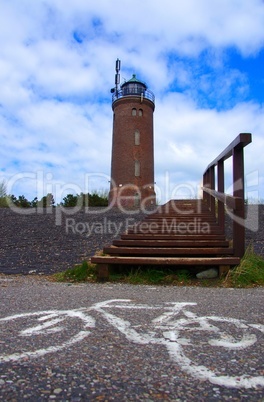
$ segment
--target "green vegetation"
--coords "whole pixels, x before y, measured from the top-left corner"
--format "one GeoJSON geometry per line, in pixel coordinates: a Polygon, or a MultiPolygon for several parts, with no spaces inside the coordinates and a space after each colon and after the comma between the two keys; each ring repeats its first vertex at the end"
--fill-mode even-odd
{"type": "MultiPolygon", "coordinates": [[[[191,277],[191,273],[186,270],[180,270],[174,271],[171,269],[165,267],[161,269],[156,267],[144,268],[141,267],[136,269],[132,269],[126,274],[119,278],[122,282],[134,284],[145,284],[168,285],[175,285],[188,284],[191,277]]],[[[110,280],[114,279],[111,275],[110,280]]]]}
{"type": "Polygon", "coordinates": [[[106,192],[104,192],[98,193],[96,190],[95,192],[91,194],[89,193],[85,194],[83,193],[74,195],[70,194],[63,198],[63,202],[61,204],[62,206],[67,207],[71,207],[80,206],[84,207],[88,206],[93,207],[103,207],[108,206],[108,197],[106,192]]]}
{"type": "Polygon", "coordinates": [[[0,197],[0,208],[7,208],[8,206],[8,201],[7,197],[0,197]]]}
{"type": "Polygon", "coordinates": [[[53,207],[55,206],[55,202],[54,198],[52,194],[47,194],[46,196],[42,197],[40,202],[36,196],[32,201],[30,201],[23,195],[17,197],[13,195],[7,195],[7,194],[3,192],[3,187],[1,187],[1,182],[0,185],[0,207],[5,208],[7,208],[13,205],[14,206],[20,208],[34,208],[39,207],[44,208],[49,207],[53,207]]]}
{"type": "Polygon", "coordinates": [[[229,272],[225,280],[228,285],[235,287],[241,287],[264,286],[264,260],[261,256],[254,254],[254,249],[252,243],[247,249],[245,254],[241,261],[240,265],[235,268],[229,272]]]}
{"type": "Polygon", "coordinates": [[[74,267],[65,271],[60,273],[54,274],[54,278],[59,282],[86,282],[84,281],[95,282],[96,280],[96,266],[87,262],[88,261],[84,261],[82,264],[74,266],[74,267]]]}
{"type": "MultiPolygon", "coordinates": [[[[14,195],[7,195],[6,191],[6,187],[4,182],[0,182],[0,208],[7,208],[13,205],[18,208],[42,208],[55,207],[55,203],[54,196],[50,193],[43,197],[39,201],[36,196],[31,202],[23,195],[17,197],[14,195]]],[[[84,207],[104,207],[108,206],[108,198],[106,192],[96,192],[85,194],[82,193],[79,195],[68,194],[59,205],[65,207],[77,207],[75,206],[84,207]]]]}
{"type": "Polygon", "coordinates": [[[5,197],[6,195],[6,186],[5,181],[1,181],[3,182],[0,182],[0,198],[5,197]]]}
{"type": "MultiPolygon", "coordinates": [[[[140,267],[127,267],[121,272],[117,272],[115,271],[110,274],[109,282],[116,282],[133,284],[168,285],[185,285],[190,284],[191,278],[191,274],[186,270],[182,270],[174,271],[166,267],[158,269],[155,267],[144,268],[140,267]]],[[[54,280],[62,282],[96,282],[96,265],[86,261],[81,264],[77,265],[72,268],[60,273],[54,274],[54,280]]]]}
{"type": "Polygon", "coordinates": [[[6,185],[5,181],[1,181],[3,182],[0,182],[0,207],[7,207],[7,200],[6,185]]]}
{"type": "Polygon", "coordinates": [[[146,269],[138,268],[134,270],[133,269],[125,276],[123,276],[123,281],[128,283],[135,284],[158,284],[164,282],[165,272],[156,268],[148,268],[146,269]]]}

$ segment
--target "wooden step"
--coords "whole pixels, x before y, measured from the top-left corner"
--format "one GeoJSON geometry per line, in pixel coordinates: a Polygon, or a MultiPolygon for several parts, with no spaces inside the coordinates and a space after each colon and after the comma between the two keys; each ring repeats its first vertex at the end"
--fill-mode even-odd
{"type": "Polygon", "coordinates": [[[225,240],[225,236],[221,234],[215,234],[197,235],[199,234],[188,235],[172,234],[174,235],[168,234],[156,234],[158,235],[152,234],[123,234],[122,236],[121,234],[121,239],[150,240],[154,239],[158,240],[225,240]]]}
{"type": "Polygon", "coordinates": [[[185,218],[200,219],[198,218],[204,219],[208,218],[209,219],[216,219],[215,215],[211,213],[201,212],[203,213],[197,213],[193,212],[195,213],[164,213],[152,214],[148,215],[143,219],[147,220],[160,219],[158,220],[167,219],[176,219],[185,218]]]}
{"type": "Polygon", "coordinates": [[[189,218],[193,220],[196,219],[207,219],[216,220],[215,216],[213,214],[203,213],[195,213],[189,214],[191,213],[182,214],[178,213],[180,214],[174,213],[175,214],[169,213],[171,214],[153,214],[149,215],[144,218],[146,220],[156,220],[171,219],[173,220],[182,218],[185,219],[189,218]]]}
{"type": "Polygon", "coordinates": [[[225,240],[168,240],[157,240],[149,239],[151,240],[142,239],[133,239],[135,240],[126,239],[118,240],[113,240],[113,245],[118,246],[141,247],[165,247],[163,248],[170,247],[229,247],[229,241],[225,240]]]}
{"type": "Polygon", "coordinates": [[[198,218],[194,219],[190,217],[171,218],[166,218],[162,217],[164,218],[147,218],[130,226],[131,228],[140,227],[160,227],[167,228],[176,227],[180,225],[183,226],[183,224],[190,226],[203,226],[207,225],[214,226],[218,227],[218,223],[215,218],[198,218]]]}
{"type": "Polygon", "coordinates": [[[105,247],[103,251],[104,255],[96,255],[91,258],[91,262],[97,265],[98,278],[103,280],[107,279],[109,274],[108,270],[109,266],[114,265],[147,266],[158,265],[162,267],[169,266],[177,268],[186,266],[191,270],[194,268],[199,270],[205,267],[218,266],[220,275],[224,272],[227,272],[230,267],[240,263],[240,258],[234,256],[234,249],[230,247],[223,231],[217,223],[215,215],[209,211],[206,205],[200,200],[172,200],[160,207],[151,214],[146,216],[142,221],[128,227],[127,231],[121,235],[121,239],[115,239],[110,247],[105,247]]]}
{"type": "Polygon", "coordinates": [[[102,250],[105,254],[114,255],[136,255],[140,256],[145,255],[157,255],[161,256],[165,255],[178,256],[183,256],[183,255],[187,257],[191,255],[205,255],[203,256],[210,255],[218,256],[225,255],[233,255],[233,248],[222,248],[218,247],[212,248],[202,248],[204,247],[196,248],[189,248],[185,247],[177,248],[168,248],[170,247],[165,248],[155,247],[156,248],[150,247],[118,247],[112,246],[110,247],[106,247],[102,250]]]}
{"type": "Polygon", "coordinates": [[[236,257],[178,257],[134,257],[104,256],[93,256],[90,261],[95,264],[109,264],[132,265],[160,265],[189,266],[220,266],[224,265],[231,266],[238,265],[240,262],[240,258],[236,257]]]}
{"type": "Polygon", "coordinates": [[[200,222],[198,224],[194,224],[191,222],[177,222],[177,224],[172,223],[160,224],[156,222],[149,223],[145,221],[143,224],[135,226],[128,226],[127,231],[147,231],[145,230],[154,231],[161,231],[169,233],[173,231],[177,231],[186,232],[186,234],[191,233],[194,231],[201,232],[201,234],[206,233],[210,231],[217,230],[221,230],[220,226],[216,223],[200,222]]]}
{"type": "Polygon", "coordinates": [[[201,211],[197,211],[193,210],[189,211],[188,210],[184,211],[178,210],[180,211],[160,211],[146,215],[145,218],[146,219],[160,218],[165,217],[169,217],[173,218],[183,216],[188,217],[186,216],[197,217],[214,217],[215,215],[210,211],[204,211],[206,210],[201,211]]]}
{"type": "MultiPolygon", "coordinates": [[[[147,235],[165,235],[169,236],[182,235],[193,235],[198,235],[202,234],[200,228],[194,228],[190,231],[184,230],[180,227],[178,229],[170,230],[162,230],[151,228],[153,229],[149,228],[135,229],[136,230],[131,229],[127,230],[125,234],[147,235]]],[[[207,236],[208,235],[222,235],[222,230],[218,228],[211,228],[210,231],[206,231],[207,236]]]]}

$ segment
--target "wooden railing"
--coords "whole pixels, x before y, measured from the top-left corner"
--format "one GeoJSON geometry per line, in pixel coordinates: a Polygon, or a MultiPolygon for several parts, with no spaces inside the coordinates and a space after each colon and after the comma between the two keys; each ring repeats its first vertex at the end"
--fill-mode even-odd
{"type": "Polygon", "coordinates": [[[238,257],[243,257],[245,250],[245,228],[244,224],[245,216],[245,209],[244,158],[244,147],[251,143],[252,137],[250,133],[244,133],[238,135],[232,143],[215,159],[209,164],[204,173],[203,178],[203,197],[212,212],[215,213],[218,220],[219,227],[225,232],[225,210],[227,209],[232,211],[233,225],[233,243],[234,255],[238,257]],[[225,193],[224,161],[232,156],[233,158],[233,196],[225,193]],[[217,191],[216,188],[216,175],[217,177],[217,191]]]}

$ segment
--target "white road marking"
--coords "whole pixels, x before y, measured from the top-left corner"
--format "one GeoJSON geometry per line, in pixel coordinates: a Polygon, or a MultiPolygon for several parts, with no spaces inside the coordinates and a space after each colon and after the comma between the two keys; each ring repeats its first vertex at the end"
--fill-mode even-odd
{"type": "Polygon", "coordinates": [[[211,370],[202,365],[197,365],[192,362],[183,352],[182,348],[175,342],[167,342],[167,349],[172,359],[178,363],[182,370],[183,370],[191,375],[195,378],[201,380],[207,380],[214,384],[227,387],[236,388],[249,388],[264,387],[264,376],[259,376],[253,377],[245,375],[239,376],[227,376],[217,375],[211,370]]]}
{"type": "Polygon", "coordinates": [[[250,324],[248,325],[259,330],[264,333],[264,325],[262,324],[250,324]]]}
{"type": "Polygon", "coordinates": [[[24,352],[20,353],[16,353],[8,355],[4,355],[0,356],[0,363],[2,363],[12,361],[17,361],[21,360],[25,358],[34,358],[41,357],[49,353],[52,353],[57,352],[66,348],[70,347],[76,343],[80,342],[86,337],[90,334],[90,331],[80,331],[77,335],[71,338],[70,340],[63,343],[59,345],[53,346],[51,346],[47,348],[39,349],[35,351],[24,352]]]}
{"type": "MultiPolygon", "coordinates": [[[[37,335],[41,333],[45,333],[45,331],[48,327],[49,329],[46,333],[50,333],[50,328],[49,327],[53,326],[65,320],[65,318],[58,318],[46,322],[40,325],[38,325],[34,327],[28,328],[24,330],[20,331],[19,335],[22,336],[28,336],[37,335]]],[[[61,326],[60,328],[62,328],[61,326]]]]}
{"type": "Polygon", "coordinates": [[[199,317],[187,308],[196,306],[196,303],[168,303],[152,306],[145,304],[136,304],[128,299],[114,299],[97,303],[87,308],[82,308],[75,310],[56,310],[19,314],[0,319],[0,323],[11,321],[21,318],[37,318],[38,324],[21,330],[17,335],[24,336],[47,336],[60,331],[67,330],[67,319],[72,318],[79,319],[82,323],[83,329],[63,343],[32,351],[0,355],[0,363],[12,361],[18,361],[25,358],[34,358],[43,356],[49,353],[55,353],[67,348],[84,339],[92,332],[86,328],[95,328],[95,319],[87,313],[97,312],[102,315],[107,321],[111,325],[124,335],[128,341],[141,345],[152,344],[159,345],[166,348],[173,362],[177,364],[182,370],[199,380],[207,380],[216,385],[237,388],[249,388],[264,387],[264,376],[240,375],[236,376],[220,375],[202,365],[195,363],[183,351],[188,351],[188,347],[195,347],[190,338],[199,331],[203,331],[203,340],[197,346],[209,345],[213,347],[237,351],[252,347],[258,341],[258,337],[251,331],[256,330],[264,334],[264,324],[247,324],[242,320],[224,317],[212,316],[199,317]],[[132,325],[128,319],[123,319],[112,313],[114,309],[137,310],[140,314],[140,310],[163,310],[163,313],[149,322],[148,331],[145,326],[142,334],[142,325],[137,323],[132,325]],[[237,336],[228,334],[227,330],[231,324],[235,327],[237,336]],[[221,324],[225,324],[225,331],[220,330],[221,324]]]}
{"type": "Polygon", "coordinates": [[[230,349],[237,349],[241,350],[253,345],[257,340],[257,338],[255,334],[244,334],[241,340],[237,341],[233,336],[229,335],[221,336],[221,339],[217,340],[211,340],[210,339],[209,344],[213,346],[219,346],[224,347],[230,349]]]}

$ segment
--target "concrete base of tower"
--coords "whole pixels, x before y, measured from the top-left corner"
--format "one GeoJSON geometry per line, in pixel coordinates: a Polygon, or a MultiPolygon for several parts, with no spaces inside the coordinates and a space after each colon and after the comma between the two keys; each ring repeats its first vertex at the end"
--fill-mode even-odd
{"type": "Polygon", "coordinates": [[[109,193],[109,197],[108,202],[109,206],[117,207],[122,210],[137,209],[144,210],[148,210],[152,207],[156,207],[156,195],[154,190],[154,186],[148,185],[150,186],[145,186],[141,188],[134,186],[123,185],[125,186],[112,188],[109,193]]]}

